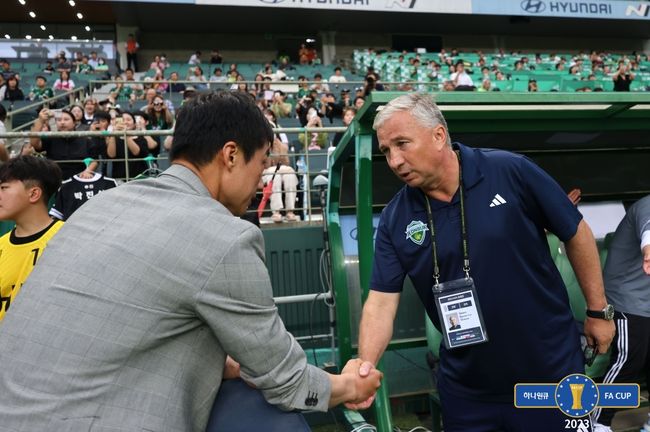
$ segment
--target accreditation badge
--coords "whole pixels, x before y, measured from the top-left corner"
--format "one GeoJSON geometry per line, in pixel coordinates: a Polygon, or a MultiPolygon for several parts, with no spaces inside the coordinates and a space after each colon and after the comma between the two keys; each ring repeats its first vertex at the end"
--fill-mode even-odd
{"type": "Polygon", "coordinates": [[[452,349],[487,342],[488,338],[483,319],[474,283],[472,277],[467,277],[438,284],[432,288],[435,303],[440,321],[444,344],[447,349],[452,349]]]}

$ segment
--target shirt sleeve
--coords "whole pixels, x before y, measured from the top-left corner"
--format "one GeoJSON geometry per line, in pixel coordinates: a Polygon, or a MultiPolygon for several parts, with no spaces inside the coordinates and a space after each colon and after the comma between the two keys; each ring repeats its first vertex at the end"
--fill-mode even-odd
{"type": "Polygon", "coordinates": [[[382,213],[380,219],[375,242],[375,248],[371,278],[370,289],[383,292],[397,293],[402,291],[405,276],[405,272],[401,263],[398,258],[398,255],[390,235],[390,231],[387,225],[390,216],[386,209],[382,213]]]}
{"type": "Polygon", "coordinates": [[[525,203],[531,217],[540,225],[557,236],[563,242],[570,240],[576,233],[578,225],[582,219],[582,215],[556,181],[536,164],[526,157],[521,157],[519,168],[520,179],[525,185],[524,191],[525,195],[521,198],[525,203]]]}
{"type": "Polygon", "coordinates": [[[264,261],[264,251],[261,231],[252,225],[240,235],[225,255],[223,261],[217,264],[211,277],[198,295],[196,306],[199,316],[210,326],[226,353],[240,363],[242,378],[260,390],[268,402],[284,409],[308,409],[327,410],[331,391],[329,378],[323,370],[308,364],[303,350],[290,333],[286,330],[273,300],[270,280],[264,261]]]}
{"type": "Polygon", "coordinates": [[[634,221],[636,230],[636,234],[641,238],[643,237],[643,233],[650,230],[650,196],[641,200],[635,205],[634,212],[634,221]]]}
{"type": "Polygon", "coordinates": [[[62,214],[63,208],[62,190],[60,187],[56,194],[55,202],[49,212],[49,215],[57,219],[61,220],[65,220],[63,213],[62,214]]]}

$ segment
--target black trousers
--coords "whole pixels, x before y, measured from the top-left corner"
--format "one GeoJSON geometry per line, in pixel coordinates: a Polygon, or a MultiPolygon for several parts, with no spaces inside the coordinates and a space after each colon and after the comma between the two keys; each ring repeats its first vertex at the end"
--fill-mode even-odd
{"type": "Polygon", "coordinates": [[[127,51],[127,68],[131,68],[135,72],[139,71],[138,70],[137,55],[137,53],[128,53],[127,51]]]}
{"type": "MultiPolygon", "coordinates": [[[[645,380],[646,384],[650,384],[650,318],[624,313],[617,312],[615,316],[616,334],[612,344],[612,354],[608,369],[602,383],[641,383],[645,380]]],[[[593,421],[605,425],[610,426],[617,409],[602,409],[598,408],[592,414],[593,421]]]]}

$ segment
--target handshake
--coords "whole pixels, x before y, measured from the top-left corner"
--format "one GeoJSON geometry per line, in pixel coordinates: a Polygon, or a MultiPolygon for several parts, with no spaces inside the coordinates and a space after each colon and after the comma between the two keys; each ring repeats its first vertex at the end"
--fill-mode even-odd
{"type": "Polygon", "coordinates": [[[347,408],[355,410],[366,409],[371,406],[376,396],[376,392],[380,385],[383,377],[383,373],[376,369],[371,362],[360,359],[350,359],[340,373],[340,377],[344,379],[344,383],[346,390],[341,400],[336,401],[333,396],[336,394],[335,383],[333,383],[331,406],[335,405],[339,403],[344,402],[347,408]]]}

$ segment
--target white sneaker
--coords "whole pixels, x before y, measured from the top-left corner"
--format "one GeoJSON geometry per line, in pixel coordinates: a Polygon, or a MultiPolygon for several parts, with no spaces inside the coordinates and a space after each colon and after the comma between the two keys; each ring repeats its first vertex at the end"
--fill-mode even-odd
{"type": "Polygon", "coordinates": [[[594,425],[593,432],[613,432],[611,428],[612,427],[606,426],[604,425],[599,423],[595,423],[594,425]]]}
{"type": "Polygon", "coordinates": [[[646,422],[643,426],[643,431],[650,432],[650,413],[648,416],[648,420],[646,422]]]}

